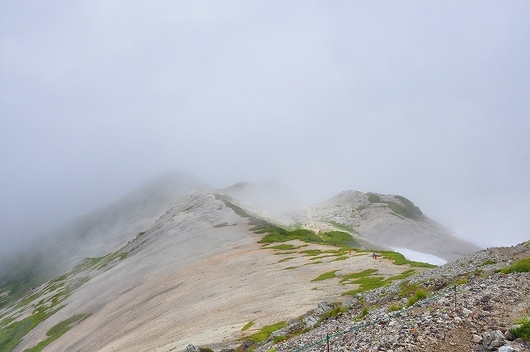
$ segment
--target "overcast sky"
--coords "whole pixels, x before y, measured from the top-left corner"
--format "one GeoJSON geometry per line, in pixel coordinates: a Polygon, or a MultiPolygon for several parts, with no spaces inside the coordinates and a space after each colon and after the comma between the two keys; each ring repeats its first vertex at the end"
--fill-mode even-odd
{"type": "Polygon", "coordinates": [[[5,248],[44,229],[114,201],[151,177],[176,169],[187,170],[217,188],[241,181],[259,182],[274,180],[297,186],[317,201],[347,189],[404,195],[431,217],[482,246],[515,244],[530,239],[530,21],[530,1],[108,1],[5,1],[0,2],[0,248],[5,248]]]}

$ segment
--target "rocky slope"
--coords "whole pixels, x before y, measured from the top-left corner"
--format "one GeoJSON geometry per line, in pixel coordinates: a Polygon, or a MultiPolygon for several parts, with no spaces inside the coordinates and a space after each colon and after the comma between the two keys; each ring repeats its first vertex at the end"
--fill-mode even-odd
{"type": "Polygon", "coordinates": [[[495,351],[530,351],[530,342],[515,337],[509,330],[519,327],[513,323],[521,320],[530,322],[530,241],[514,247],[506,248],[492,248],[474,253],[451,263],[417,275],[405,281],[394,283],[388,287],[377,289],[359,295],[344,305],[344,310],[339,315],[325,320],[316,327],[303,334],[278,343],[270,342],[281,336],[287,336],[301,328],[307,328],[307,317],[316,314],[318,318],[335,307],[332,303],[320,304],[319,308],[300,319],[292,320],[285,329],[276,331],[267,342],[257,347],[254,351],[267,351],[273,348],[277,351],[321,351],[329,345],[330,351],[495,351]],[[410,296],[402,293],[411,287],[424,289],[428,296],[407,308],[410,296]],[[521,259],[527,259],[526,272],[503,273],[498,270],[509,266],[521,259]]]}

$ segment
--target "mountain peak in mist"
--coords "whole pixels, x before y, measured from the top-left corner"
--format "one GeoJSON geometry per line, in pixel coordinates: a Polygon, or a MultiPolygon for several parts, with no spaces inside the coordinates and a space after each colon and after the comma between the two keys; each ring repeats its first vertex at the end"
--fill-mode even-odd
{"type": "Polygon", "coordinates": [[[273,180],[261,183],[239,182],[229,187],[217,191],[228,195],[239,200],[247,206],[255,207],[267,211],[273,211],[291,209],[299,205],[300,205],[300,196],[292,189],[278,181],[273,180]]]}
{"type": "MultiPolygon", "coordinates": [[[[365,250],[402,248],[451,260],[475,249],[472,245],[455,238],[450,231],[427,217],[410,201],[402,196],[350,191],[341,192],[322,202],[308,206],[298,203],[296,195],[281,183],[273,181],[256,184],[241,182],[223,189],[211,189],[189,174],[175,173],[153,179],[119,200],[66,225],[35,252],[19,259],[8,278],[0,276],[0,312],[6,319],[33,314],[39,310],[46,312],[43,322],[28,330],[20,348],[31,348],[54,326],[72,317],[84,316],[77,329],[52,343],[57,350],[101,349],[138,350],[139,346],[146,350],[165,345],[183,344],[190,337],[198,338],[205,326],[217,328],[219,339],[241,321],[258,321],[262,324],[269,324],[292,308],[292,296],[298,301],[294,310],[299,314],[324,297],[335,300],[345,287],[339,285],[315,291],[312,279],[325,272],[379,266],[365,250]],[[209,312],[233,312],[212,322],[209,312]],[[29,305],[20,307],[13,303],[20,298],[29,305]],[[296,252],[296,256],[278,260],[277,254],[290,255],[296,252]],[[49,278],[66,272],[47,284],[39,285],[49,278]],[[146,335],[146,331],[157,331],[157,339],[146,335]],[[59,308],[50,297],[61,296],[59,308]],[[317,261],[307,257],[313,251],[319,255],[317,261]],[[29,281],[33,288],[26,298],[21,295],[30,290],[29,281]],[[285,253],[279,247],[295,250],[285,253]],[[363,259],[351,253],[358,250],[363,259]],[[268,246],[276,241],[283,246],[268,246]]],[[[394,277],[404,270],[388,259],[384,266],[387,277],[394,277]]]]}

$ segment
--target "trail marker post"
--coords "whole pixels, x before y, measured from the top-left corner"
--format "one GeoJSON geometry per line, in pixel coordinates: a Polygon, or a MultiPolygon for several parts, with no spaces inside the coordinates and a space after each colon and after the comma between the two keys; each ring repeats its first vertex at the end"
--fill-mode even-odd
{"type": "Polygon", "coordinates": [[[456,312],[457,308],[457,300],[456,289],[456,285],[453,287],[454,291],[454,309],[456,312]]]}

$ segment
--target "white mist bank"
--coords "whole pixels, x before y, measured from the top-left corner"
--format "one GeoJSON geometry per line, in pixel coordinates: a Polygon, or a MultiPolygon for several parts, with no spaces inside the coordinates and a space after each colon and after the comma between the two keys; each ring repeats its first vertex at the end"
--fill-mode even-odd
{"type": "Polygon", "coordinates": [[[419,252],[404,248],[394,247],[391,249],[404,255],[406,259],[420,262],[424,262],[435,265],[443,265],[447,263],[447,261],[439,257],[430,254],[419,252]]]}

